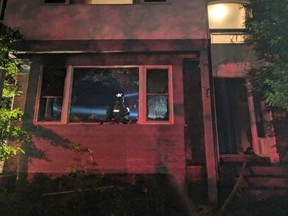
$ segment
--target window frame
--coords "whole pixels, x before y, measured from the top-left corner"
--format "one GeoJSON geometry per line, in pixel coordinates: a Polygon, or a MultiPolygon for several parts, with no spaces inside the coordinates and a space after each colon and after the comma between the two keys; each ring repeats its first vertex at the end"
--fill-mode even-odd
{"type": "Polygon", "coordinates": [[[61,114],[61,121],[51,121],[39,120],[40,110],[40,105],[42,85],[44,72],[44,68],[45,67],[41,66],[38,81],[37,92],[36,97],[34,117],[33,122],[35,125],[40,124],[101,124],[98,122],[69,122],[70,109],[73,83],[74,68],[138,68],[139,74],[139,82],[138,115],[138,120],[136,124],[141,125],[169,125],[174,124],[173,95],[172,65],[130,65],[126,66],[120,65],[106,66],[82,66],[70,65],[65,67],[66,69],[66,76],[64,82],[64,87],[62,107],[61,114]],[[151,120],[147,118],[147,71],[151,69],[167,69],[168,77],[168,100],[169,120],[151,120]]]}
{"type": "Polygon", "coordinates": [[[215,6],[224,4],[225,5],[238,5],[239,7],[239,12],[241,9],[241,7],[243,7],[244,17],[247,16],[247,12],[243,6],[245,4],[244,0],[243,2],[234,1],[230,2],[222,1],[217,2],[215,1],[216,2],[211,2],[207,4],[208,20],[209,28],[211,44],[243,44],[245,43],[244,39],[246,31],[246,30],[245,26],[241,27],[225,27],[219,28],[211,27],[209,11],[209,6],[215,6]],[[222,37],[221,39],[217,39],[217,37],[222,37]]]}

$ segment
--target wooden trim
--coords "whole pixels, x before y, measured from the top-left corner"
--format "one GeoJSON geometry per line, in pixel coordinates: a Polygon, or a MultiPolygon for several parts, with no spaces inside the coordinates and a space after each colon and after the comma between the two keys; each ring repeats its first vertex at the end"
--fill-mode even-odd
{"type": "Polygon", "coordinates": [[[61,122],[61,123],[66,124],[69,122],[70,105],[72,92],[73,76],[73,68],[72,66],[68,66],[66,72],[66,77],[64,83],[63,101],[62,104],[61,122]]]}
{"type": "Polygon", "coordinates": [[[217,169],[218,165],[217,164],[216,151],[213,126],[212,104],[210,80],[208,61],[208,55],[207,50],[202,50],[200,58],[201,85],[202,89],[203,116],[204,122],[204,137],[205,149],[206,161],[207,177],[208,195],[210,203],[217,203],[218,198],[217,179],[218,175],[217,174],[217,169]]]}
{"type": "Polygon", "coordinates": [[[43,76],[43,68],[44,67],[40,66],[39,78],[38,79],[37,88],[36,99],[34,111],[34,116],[33,123],[36,124],[38,122],[39,114],[40,101],[41,95],[42,84],[43,76]]]}
{"type": "Polygon", "coordinates": [[[155,39],[147,40],[148,39],[140,40],[136,40],[132,39],[130,40],[26,40],[16,44],[14,48],[17,49],[17,55],[22,54],[62,54],[69,53],[73,54],[94,53],[136,53],[134,52],[141,53],[158,53],[162,54],[166,53],[173,54],[189,54],[194,53],[198,54],[199,50],[203,48],[208,41],[207,39],[186,39],[182,40],[178,39],[174,40],[167,39],[163,40],[153,40],[155,39]]]}
{"type": "Polygon", "coordinates": [[[144,67],[143,66],[139,68],[139,96],[138,113],[138,122],[139,124],[143,124],[145,122],[144,120],[146,117],[146,98],[145,100],[146,94],[145,95],[146,89],[146,72],[144,67]]]}

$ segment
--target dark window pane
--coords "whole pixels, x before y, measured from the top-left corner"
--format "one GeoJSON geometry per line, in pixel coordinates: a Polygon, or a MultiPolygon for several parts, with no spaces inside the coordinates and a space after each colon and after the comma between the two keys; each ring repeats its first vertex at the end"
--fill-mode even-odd
{"type": "Polygon", "coordinates": [[[168,101],[168,96],[148,96],[147,99],[148,103],[147,107],[148,109],[147,114],[147,118],[151,120],[169,120],[168,101]]]}
{"type": "Polygon", "coordinates": [[[98,122],[113,121],[120,122],[137,121],[138,117],[138,83],[139,85],[138,76],[138,68],[76,68],[74,72],[71,103],[70,118],[70,122],[98,122]]]}
{"type": "Polygon", "coordinates": [[[147,93],[168,93],[168,73],[167,69],[149,69],[151,70],[147,70],[147,93]]]}
{"type": "Polygon", "coordinates": [[[115,0],[113,1],[109,0],[111,1],[103,0],[93,0],[95,1],[91,0],[70,0],[70,4],[97,4],[101,5],[106,4],[108,5],[109,4],[113,5],[118,4],[133,4],[133,0],[115,0]]]}
{"type": "Polygon", "coordinates": [[[59,68],[55,69],[49,68],[51,69],[44,69],[42,82],[42,86],[40,100],[40,107],[39,120],[42,121],[60,121],[61,119],[62,105],[63,98],[64,84],[66,73],[66,69],[64,68],[59,68]]]}
{"type": "Polygon", "coordinates": [[[44,0],[44,3],[64,3],[67,1],[65,0],[44,0]]]}

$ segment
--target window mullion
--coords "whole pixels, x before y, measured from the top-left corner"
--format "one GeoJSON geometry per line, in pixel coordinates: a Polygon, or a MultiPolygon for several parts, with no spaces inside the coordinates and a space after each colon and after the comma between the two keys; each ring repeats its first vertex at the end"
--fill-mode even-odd
{"type": "Polygon", "coordinates": [[[62,113],[61,118],[61,122],[65,124],[67,124],[69,120],[70,100],[71,101],[72,84],[73,76],[73,70],[72,66],[68,66],[67,69],[65,81],[64,87],[63,98],[62,113]]]}
{"type": "Polygon", "coordinates": [[[174,113],[173,104],[174,106],[173,97],[173,89],[172,72],[172,66],[169,66],[168,69],[168,103],[169,115],[169,119],[170,123],[174,123],[174,113]]]}
{"type": "Polygon", "coordinates": [[[144,123],[146,119],[146,106],[147,108],[146,95],[147,90],[146,83],[146,71],[144,66],[141,66],[139,69],[139,104],[138,123],[144,123]]]}

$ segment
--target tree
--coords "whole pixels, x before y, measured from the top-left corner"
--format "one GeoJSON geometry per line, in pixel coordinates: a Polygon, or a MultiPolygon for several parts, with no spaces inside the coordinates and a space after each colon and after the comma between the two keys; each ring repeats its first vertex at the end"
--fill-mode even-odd
{"type": "Polygon", "coordinates": [[[19,72],[19,68],[15,61],[10,57],[9,58],[9,53],[13,53],[14,51],[12,47],[15,43],[21,39],[21,35],[18,30],[11,29],[2,23],[0,23],[0,89],[0,152],[0,160],[6,159],[15,156],[18,151],[22,151],[21,144],[29,142],[29,137],[26,131],[22,128],[20,124],[21,118],[23,114],[19,109],[11,109],[11,102],[13,97],[17,92],[17,87],[15,83],[15,75],[19,72]]]}
{"type": "Polygon", "coordinates": [[[246,6],[249,13],[246,20],[247,36],[246,42],[251,46],[252,46],[259,58],[263,63],[263,67],[259,70],[251,72],[254,92],[262,97],[270,107],[279,108],[286,110],[288,110],[288,24],[288,0],[251,0],[246,6]]]}

